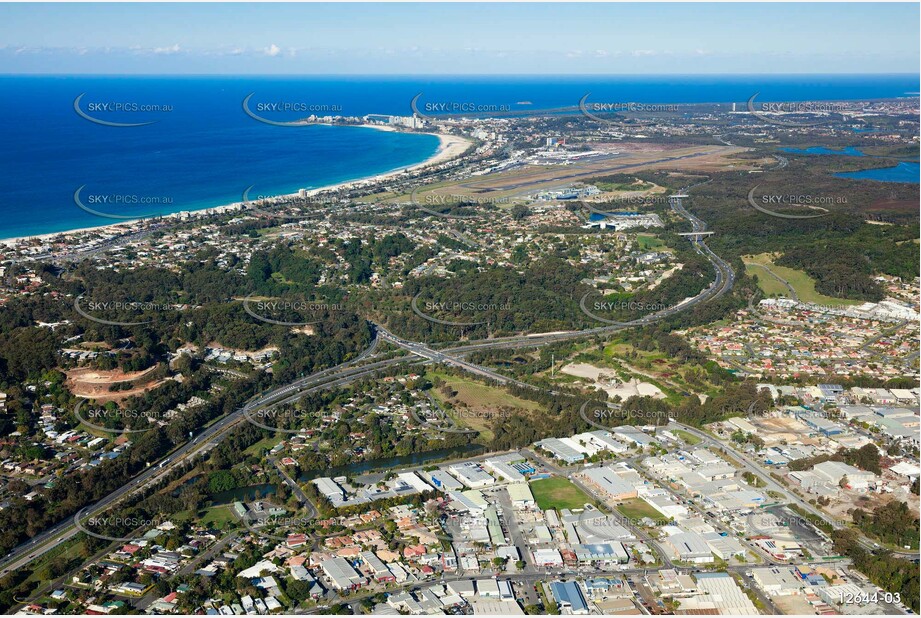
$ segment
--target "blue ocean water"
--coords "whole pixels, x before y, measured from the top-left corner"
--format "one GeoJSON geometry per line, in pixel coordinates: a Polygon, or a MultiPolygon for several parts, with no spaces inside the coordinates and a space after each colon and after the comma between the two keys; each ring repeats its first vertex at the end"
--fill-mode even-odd
{"type": "Polygon", "coordinates": [[[243,112],[243,99],[252,93],[248,108],[262,117],[281,122],[303,118],[317,108],[319,115],[411,114],[410,101],[418,95],[417,110],[434,115],[444,105],[492,105],[515,111],[575,106],[589,92],[589,101],[658,103],[743,102],[758,92],[758,102],[887,98],[906,96],[917,90],[917,75],[851,76],[825,76],[390,77],[208,77],[0,76],[0,132],[7,140],[0,152],[0,176],[6,190],[0,194],[0,238],[44,233],[113,223],[77,208],[73,193],[82,186],[81,201],[97,211],[126,216],[140,216],[204,208],[240,201],[243,190],[253,184],[252,196],[286,193],[364,177],[410,165],[430,157],[438,147],[435,136],[385,132],[359,128],[318,126],[284,127],[261,123],[243,112]],[[154,123],[133,127],[103,126],[82,118],[74,109],[75,98],[83,94],[78,107],[86,114],[109,123],[154,123]]]}

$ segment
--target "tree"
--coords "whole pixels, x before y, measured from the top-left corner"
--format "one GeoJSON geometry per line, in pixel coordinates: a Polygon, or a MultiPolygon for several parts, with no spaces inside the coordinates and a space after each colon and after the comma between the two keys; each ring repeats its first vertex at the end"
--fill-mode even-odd
{"type": "Polygon", "coordinates": [[[518,220],[522,220],[530,215],[530,209],[526,205],[522,204],[515,204],[510,211],[513,219],[518,220]]]}

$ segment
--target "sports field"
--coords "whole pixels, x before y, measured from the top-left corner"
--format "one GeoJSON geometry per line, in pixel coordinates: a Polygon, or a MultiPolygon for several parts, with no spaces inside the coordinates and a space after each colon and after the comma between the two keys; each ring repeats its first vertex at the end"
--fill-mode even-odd
{"type": "Polygon", "coordinates": [[[586,503],[594,503],[594,500],[573,484],[568,479],[560,477],[547,478],[532,482],[530,486],[536,502],[542,510],[551,509],[582,509],[586,503]]]}

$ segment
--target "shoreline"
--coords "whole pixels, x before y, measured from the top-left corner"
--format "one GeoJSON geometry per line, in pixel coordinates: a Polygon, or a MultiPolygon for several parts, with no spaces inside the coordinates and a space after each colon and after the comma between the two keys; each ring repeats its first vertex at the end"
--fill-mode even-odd
{"type": "MultiPolygon", "coordinates": [[[[306,197],[312,197],[324,192],[358,187],[385,180],[406,172],[415,171],[427,166],[440,164],[462,155],[474,143],[469,138],[448,134],[420,132],[419,135],[435,135],[439,140],[439,145],[431,156],[418,163],[373,175],[326,185],[306,191],[306,197]]],[[[129,231],[131,227],[149,219],[140,218],[133,220],[39,234],[5,238],[0,238],[0,245],[10,248],[31,241],[47,242],[56,239],[66,242],[69,236],[90,233],[121,233],[129,231]]],[[[178,219],[190,214],[201,213],[208,215],[216,215],[240,210],[243,206],[243,201],[189,210],[183,210],[161,216],[162,220],[178,219]]],[[[400,132],[397,128],[387,125],[363,124],[359,125],[342,125],[357,128],[365,128],[388,132],[400,132]]],[[[279,194],[276,199],[296,198],[300,196],[299,192],[284,194],[279,194]]]]}

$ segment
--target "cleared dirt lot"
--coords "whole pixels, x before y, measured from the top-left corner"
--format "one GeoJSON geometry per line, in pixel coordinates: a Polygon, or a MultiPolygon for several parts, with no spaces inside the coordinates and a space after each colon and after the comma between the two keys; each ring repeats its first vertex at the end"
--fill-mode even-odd
{"type": "Polygon", "coordinates": [[[90,368],[77,368],[65,372],[66,377],[65,386],[76,396],[103,402],[113,401],[117,402],[153,389],[163,384],[165,380],[153,380],[152,375],[158,367],[154,366],[143,371],[126,373],[118,369],[114,370],[101,370],[90,368]],[[129,390],[110,391],[109,387],[115,383],[133,382],[134,386],[129,390]]]}

